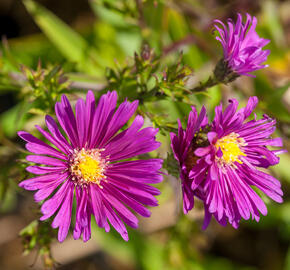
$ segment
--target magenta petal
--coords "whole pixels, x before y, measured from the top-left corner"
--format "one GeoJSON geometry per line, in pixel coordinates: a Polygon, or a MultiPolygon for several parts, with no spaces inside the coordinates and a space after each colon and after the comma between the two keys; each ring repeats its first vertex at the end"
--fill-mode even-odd
{"type": "Polygon", "coordinates": [[[197,148],[194,153],[194,154],[199,157],[201,157],[207,155],[211,150],[211,146],[207,146],[209,147],[197,148]]]}
{"type": "Polygon", "coordinates": [[[57,158],[66,159],[66,156],[62,154],[58,151],[52,147],[28,133],[26,132],[21,131],[17,133],[22,139],[28,142],[26,145],[27,150],[33,153],[38,154],[51,155],[57,157],[57,158]]]}
{"type": "Polygon", "coordinates": [[[19,186],[25,189],[30,190],[35,190],[40,189],[44,186],[51,183],[54,183],[59,180],[57,179],[63,178],[67,178],[69,174],[65,173],[49,173],[49,174],[38,176],[33,178],[27,179],[19,183],[19,186]]]}
{"type": "Polygon", "coordinates": [[[40,175],[50,173],[60,173],[65,171],[66,169],[66,167],[65,166],[61,167],[52,167],[36,166],[29,166],[25,168],[27,169],[26,170],[31,173],[34,174],[40,175]]]}
{"type": "Polygon", "coordinates": [[[97,223],[99,227],[104,227],[105,225],[105,219],[106,219],[104,207],[102,203],[101,196],[99,191],[99,187],[94,186],[96,185],[91,185],[90,188],[90,195],[92,203],[92,209],[97,223]]]}
{"type": "Polygon", "coordinates": [[[212,214],[210,213],[209,212],[205,206],[205,213],[204,220],[202,228],[204,230],[207,228],[211,220],[212,214]]]}
{"type": "Polygon", "coordinates": [[[102,147],[102,145],[106,144],[108,140],[114,136],[124,125],[131,117],[134,113],[136,110],[138,106],[138,101],[135,101],[131,103],[130,103],[126,101],[120,104],[120,105],[113,116],[110,122],[106,127],[106,133],[102,139],[99,143],[100,147],[102,147]]]}
{"type": "Polygon", "coordinates": [[[40,219],[40,220],[44,220],[47,219],[53,215],[57,210],[63,201],[70,189],[72,189],[72,184],[69,182],[71,181],[66,181],[60,188],[53,197],[46,201],[44,203],[41,208],[43,215],[40,219]]]}
{"type": "Polygon", "coordinates": [[[122,237],[125,241],[128,241],[129,239],[128,233],[126,228],[122,221],[121,220],[116,214],[109,204],[104,201],[104,203],[106,215],[108,219],[112,225],[116,230],[122,237]]]}
{"type": "Polygon", "coordinates": [[[193,208],[194,204],[194,199],[193,194],[194,194],[188,185],[183,182],[182,186],[183,198],[183,210],[184,214],[187,214],[189,210],[191,210],[193,208]]]}
{"type": "Polygon", "coordinates": [[[150,152],[158,148],[161,144],[155,140],[155,135],[157,134],[158,130],[150,127],[142,129],[138,131],[139,123],[134,121],[131,127],[119,134],[111,141],[108,144],[105,148],[104,155],[110,154],[110,160],[112,161],[125,159],[129,158],[149,152],[150,152]]]}
{"type": "Polygon", "coordinates": [[[63,242],[67,236],[71,221],[71,215],[73,199],[73,185],[70,185],[68,192],[56,216],[53,221],[52,225],[53,229],[59,227],[58,234],[58,238],[59,242],[63,242]]]}
{"type": "Polygon", "coordinates": [[[119,201],[124,203],[125,204],[133,210],[139,214],[145,217],[150,217],[151,213],[148,209],[136,200],[130,197],[130,196],[123,193],[116,188],[112,186],[110,186],[109,189],[113,191],[114,194],[119,201]]]}
{"type": "Polygon", "coordinates": [[[26,160],[32,162],[40,164],[42,164],[50,166],[62,167],[66,167],[67,165],[67,163],[61,160],[45,156],[32,155],[28,155],[27,157],[26,155],[26,160]]]}
{"type": "Polygon", "coordinates": [[[45,199],[50,196],[53,191],[62,183],[63,183],[63,181],[67,179],[68,175],[67,174],[63,174],[55,181],[51,181],[51,183],[44,185],[34,194],[34,198],[36,202],[39,202],[45,199]]]}
{"type": "Polygon", "coordinates": [[[258,103],[258,98],[255,96],[251,97],[250,97],[248,101],[247,105],[244,110],[243,112],[244,114],[244,119],[248,118],[251,114],[253,110],[254,110],[258,103]]]}
{"type": "Polygon", "coordinates": [[[132,212],[131,212],[117,199],[113,196],[105,189],[104,189],[102,193],[102,195],[107,201],[116,211],[118,214],[126,224],[133,228],[137,228],[138,226],[138,220],[132,212]]]}
{"type": "Polygon", "coordinates": [[[76,104],[76,122],[78,133],[78,146],[82,149],[85,144],[85,143],[87,140],[87,128],[86,121],[89,119],[86,119],[86,111],[85,104],[84,100],[80,99],[79,99],[76,104]]]}
{"type": "Polygon", "coordinates": [[[75,191],[76,195],[76,200],[77,204],[76,211],[76,222],[73,234],[74,239],[79,239],[81,235],[82,234],[83,234],[83,238],[87,241],[90,237],[91,236],[87,234],[88,232],[87,228],[91,225],[89,224],[90,220],[90,217],[91,213],[89,205],[89,200],[88,193],[86,189],[79,188],[77,187],[75,191]],[[86,230],[86,236],[85,234],[84,236],[85,232],[86,230]]]}
{"type": "Polygon", "coordinates": [[[72,149],[71,145],[70,145],[61,133],[57,125],[54,120],[51,116],[47,115],[46,118],[46,124],[54,139],[50,139],[50,136],[40,128],[38,128],[42,133],[42,134],[62,151],[67,154],[70,152],[68,150],[72,149]]]}
{"type": "Polygon", "coordinates": [[[216,142],[217,138],[217,133],[215,132],[208,132],[208,136],[207,134],[208,138],[208,142],[209,140],[210,144],[214,144],[216,142]]]}
{"type": "Polygon", "coordinates": [[[101,97],[99,101],[93,117],[92,122],[91,132],[92,132],[89,144],[88,145],[89,147],[94,148],[97,146],[99,146],[100,142],[104,135],[106,131],[106,125],[110,122],[115,110],[117,102],[117,95],[116,91],[112,91],[114,92],[109,92],[101,97]]]}
{"type": "Polygon", "coordinates": [[[71,142],[73,147],[77,147],[78,143],[78,136],[76,133],[76,121],[74,115],[66,97],[62,95],[62,99],[63,103],[56,103],[55,107],[55,111],[58,119],[58,121],[63,129],[66,133],[68,137],[71,142]]]}

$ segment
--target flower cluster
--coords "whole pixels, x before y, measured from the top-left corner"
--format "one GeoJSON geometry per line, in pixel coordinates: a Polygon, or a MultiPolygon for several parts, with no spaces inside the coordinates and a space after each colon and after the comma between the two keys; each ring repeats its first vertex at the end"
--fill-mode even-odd
{"type": "Polygon", "coordinates": [[[280,162],[277,156],[285,150],[271,150],[266,147],[282,147],[282,138],[270,138],[275,129],[275,121],[266,115],[261,119],[247,120],[259,101],[256,97],[251,97],[248,101],[247,106],[237,111],[238,103],[234,98],[223,112],[221,105],[216,107],[214,120],[209,124],[204,107],[199,114],[194,107],[190,113],[185,131],[179,122],[178,134],[171,133],[171,145],[176,159],[180,165],[180,177],[182,181],[183,199],[183,208],[185,214],[194,207],[194,196],[203,201],[205,209],[205,216],[203,228],[207,227],[212,216],[222,225],[229,223],[236,229],[242,218],[246,220],[251,218],[259,222],[260,214],[267,215],[267,209],[264,203],[252,187],[258,188],[274,201],[281,203],[283,194],[280,182],[272,176],[258,168],[267,168],[280,162]]]}
{"type": "MultiPolygon", "coordinates": [[[[148,218],[151,212],[145,206],[158,206],[156,195],[160,194],[159,190],[151,185],[162,181],[162,159],[139,159],[135,157],[155,150],[160,146],[155,137],[158,130],[151,127],[142,128],[144,120],[138,114],[129,127],[125,125],[136,112],[139,101],[130,102],[126,100],[117,107],[117,95],[115,91],[102,95],[96,107],[94,94],[89,90],[85,100],[78,98],[74,110],[65,94],[55,106],[55,112],[59,124],[50,116],[46,116],[47,131],[36,125],[37,130],[51,143],[49,144],[24,131],[17,133],[26,142],[26,149],[33,154],[26,157],[27,161],[38,164],[26,167],[27,171],[37,176],[20,182],[19,186],[27,190],[37,191],[34,196],[36,202],[43,202],[41,207],[42,221],[53,217],[52,228],[58,228],[58,241],[64,241],[71,225],[73,202],[76,201],[75,222],[73,233],[74,240],[82,237],[85,242],[91,238],[91,216],[93,215],[98,226],[109,232],[110,224],[118,231],[124,240],[128,241],[128,233],[124,223],[133,228],[138,228],[138,219],[131,211],[148,218]]],[[[179,162],[181,183],[183,194],[183,209],[185,214],[193,208],[195,197],[203,201],[205,210],[204,229],[208,226],[212,216],[222,225],[231,224],[234,228],[238,227],[241,219],[253,219],[259,222],[260,214],[267,215],[267,207],[252,187],[259,189],[276,202],[281,203],[283,195],[279,181],[262,169],[277,164],[280,159],[276,156],[284,150],[272,150],[267,147],[282,147],[282,139],[270,137],[275,129],[275,121],[265,115],[260,119],[247,120],[258,103],[257,97],[251,97],[244,108],[237,110],[238,102],[233,98],[223,112],[222,105],[216,107],[214,120],[209,123],[205,107],[198,113],[195,108],[189,113],[187,126],[184,130],[179,120],[178,125],[178,134],[171,133],[171,145],[175,159],[179,162]]],[[[257,20],[247,15],[246,23],[242,24],[242,18],[239,13],[236,25],[228,19],[228,28],[218,19],[215,26],[220,36],[216,38],[223,45],[224,57],[216,67],[215,76],[217,82],[229,82],[241,75],[254,76],[249,73],[267,66],[263,64],[270,51],[261,49],[270,41],[259,37],[255,31],[257,20]]]]}

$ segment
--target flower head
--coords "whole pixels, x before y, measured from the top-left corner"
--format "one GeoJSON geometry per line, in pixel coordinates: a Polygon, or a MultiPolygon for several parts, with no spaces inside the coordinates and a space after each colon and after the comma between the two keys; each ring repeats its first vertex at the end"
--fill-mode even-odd
{"type": "Polygon", "coordinates": [[[259,37],[255,30],[257,23],[256,17],[252,17],[247,13],[247,18],[244,24],[242,22],[242,17],[239,13],[235,24],[230,18],[227,22],[227,28],[224,23],[219,20],[215,20],[215,27],[219,34],[216,38],[222,44],[224,57],[225,66],[231,70],[239,75],[243,75],[255,77],[250,72],[267,67],[267,65],[263,65],[263,62],[265,62],[271,50],[263,50],[261,49],[271,41],[259,37]]]}
{"type": "Polygon", "coordinates": [[[235,99],[230,100],[230,103],[223,112],[221,105],[216,107],[215,116],[210,129],[207,135],[208,139],[208,146],[197,148],[193,154],[198,157],[197,165],[191,169],[190,176],[194,182],[200,184],[204,190],[205,195],[203,199],[206,213],[205,217],[204,228],[208,225],[212,214],[220,224],[226,225],[227,221],[234,227],[237,228],[242,218],[246,220],[251,217],[257,221],[260,219],[260,214],[267,215],[267,209],[264,203],[252,187],[256,187],[276,202],[281,203],[283,194],[280,182],[272,176],[258,168],[267,168],[280,162],[277,154],[284,152],[284,150],[271,150],[267,148],[268,146],[275,147],[282,147],[282,142],[281,138],[270,138],[275,129],[275,120],[272,119],[265,115],[260,119],[246,120],[250,115],[258,103],[257,97],[251,97],[248,102],[247,106],[237,111],[238,103],[235,99]],[[206,169],[206,174],[202,171],[206,169]]]}
{"type": "Polygon", "coordinates": [[[206,111],[204,107],[202,109],[199,115],[194,107],[192,107],[192,110],[189,115],[186,129],[183,131],[181,123],[178,119],[178,134],[170,133],[171,139],[171,147],[173,151],[175,159],[179,162],[180,170],[180,177],[182,182],[183,204],[183,210],[185,214],[194,207],[194,196],[201,198],[202,196],[202,190],[194,187],[199,187],[193,181],[193,179],[190,174],[192,168],[196,163],[198,158],[194,155],[194,151],[199,147],[204,145],[207,140],[206,133],[203,131],[207,128],[208,122],[206,115],[206,111]]]}
{"type": "Polygon", "coordinates": [[[38,202],[45,200],[41,208],[43,215],[40,219],[45,220],[55,215],[51,226],[58,229],[58,240],[62,241],[66,238],[71,222],[73,199],[76,198],[76,214],[73,235],[76,240],[82,235],[84,241],[89,240],[91,235],[91,215],[93,215],[99,227],[103,227],[106,231],[110,230],[109,222],[120,234],[124,240],[128,241],[128,234],[124,223],[134,228],[138,227],[138,219],[126,206],[142,216],[149,217],[151,212],[144,206],[154,206],[158,205],[157,201],[154,196],[160,194],[159,190],[149,185],[163,180],[159,170],[163,164],[161,159],[133,160],[126,160],[157,149],[161,144],[154,139],[158,130],[150,127],[143,128],[143,118],[137,115],[132,124],[128,128],[118,132],[134,114],[138,105],[138,101],[131,102],[125,101],[116,109],[117,99],[117,94],[114,90],[102,96],[96,106],[93,93],[89,91],[84,102],[83,98],[77,100],[74,112],[66,96],[63,95],[60,103],[56,103],[55,108],[56,115],[63,132],[51,116],[46,116],[46,124],[49,131],[43,130],[40,126],[36,126],[37,130],[52,144],[50,145],[24,131],[18,133],[21,138],[27,142],[26,146],[27,150],[34,154],[26,157],[28,161],[39,164],[27,167],[27,171],[39,176],[22,181],[19,186],[29,190],[38,190],[33,197],[38,202]]]}

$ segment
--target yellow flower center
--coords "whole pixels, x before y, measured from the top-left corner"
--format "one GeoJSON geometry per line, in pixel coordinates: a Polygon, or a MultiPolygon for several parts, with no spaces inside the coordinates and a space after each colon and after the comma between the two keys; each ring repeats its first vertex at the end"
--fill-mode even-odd
{"type": "Polygon", "coordinates": [[[84,159],[79,165],[79,169],[84,179],[87,181],[95,182],[97,178],[98,178],[102,175],[101,174],[100,162],[87,155],[83,155],[84,159]]]}
{"type": "Polygon", "coordinates": [[[218,151],[219,147],[224,155],[220,158],[217,159],[223,164],[227,164],[231,165],[235,162],[237,162],[241,164],[243,163],[240,159],[241,156],[246,156],[246,154],[242,151],[240,147],[246,145],[244,139],[240,137],[239,138],[239,134],[233,132],[228,135],[223,137],[216,141],[215,146],[218,151]]]}
{"type": "Polygon", "coordinates": [[[102,179],[106,181],[106,177],[104,174],[107,163],[101,156],[100,152],[104,149],[97,149],[85,150],[84,148],[79,151],[75,149],[70,162],[70,171],[72,175],[72,180],[81,185],[86,185],[90,183],[95,183],[102,189],[101,183],[102,179]]]}

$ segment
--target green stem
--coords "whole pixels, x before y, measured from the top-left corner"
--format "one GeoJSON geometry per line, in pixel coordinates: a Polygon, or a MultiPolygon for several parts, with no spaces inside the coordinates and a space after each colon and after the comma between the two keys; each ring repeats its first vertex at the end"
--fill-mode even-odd
{"type": "Polygon", "coordinates": [[[196,88],[191,89],[191,92],[195,93],[196,92],[201,92],[207,90],[207,89],[216,85],[220,83],[219,82],[215,77],[211,76],[210,76],[206,82],[198,84],[200,85],[195,87],[196,88]]]}
{"type": "Polygon", "coordinates": [[[198,86],[192,89],[191,88],[191,92],[199,92],[204,91],[208,88],[212,87],[220,83],[221,83],[225,84],[230,83],[240,76],[238,74],[232,70],[231,69],[228,65],[228,61],[227,63],[224,59],[221,59],[217,64],[213,72],[213,75],[209,77],[209,78],[206,82],[202,83],[198,86]]]}

